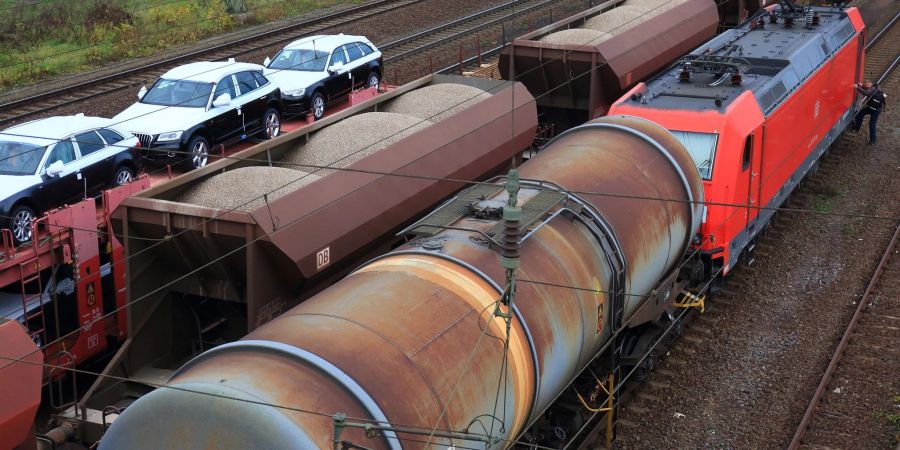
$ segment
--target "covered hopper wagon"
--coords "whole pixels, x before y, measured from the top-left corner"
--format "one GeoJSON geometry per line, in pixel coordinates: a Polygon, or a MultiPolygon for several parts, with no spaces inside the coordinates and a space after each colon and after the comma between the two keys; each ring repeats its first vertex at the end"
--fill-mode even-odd
{"type": "Polygon", "coordinates": [[[635,84],[665,67],[674,60],[692,50],[713,36],[719,23],[716,2],[712,0],[626,0],[622,2],[607,2],[515,39],[502,50],[499,64],[502,78],[522,82],[534,96],[546,119],[565,128],[605,114],[611,104],[635,84]]]}
{"type": "Polygon", "coordinates": [[[482,179],[505,168],[530,145],[538,122],[533,97],[518,83],[432,74],[306,127],[238,153],[125,200],[113,217],[113,227],[125,237],[130,303],[128,339],[108,367],[111,373],[130,376],[132,382],[120,384],[97,383],[82,403],[99,411],[110,405],[125,406],[120,399],[148,391],[192,355],[243,336],[339,278],[369,255],[382,252],[400,243],[395,232],[466,184],[437,179],[482,179]]]}

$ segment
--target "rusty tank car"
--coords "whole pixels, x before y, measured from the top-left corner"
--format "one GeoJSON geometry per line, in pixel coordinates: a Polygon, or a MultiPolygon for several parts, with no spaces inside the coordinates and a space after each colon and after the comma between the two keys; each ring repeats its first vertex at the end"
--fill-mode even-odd
{"type": "Polygon", "coordinates": [[[701,220],[703,195],[701,179],[689,153],[670,133],[648,121],[624,115],[595,120],[561,134],[519,169],[521,188],[516,195],[521,209],[517,247],[521,254],[515,302],[498,304],[507,288],[499,248],[509,241],[501,215],[510,195],[502,178],[470,187],[403,231],[408,243],[368,262],[338,282],[241,339],[205,352],[178,369],[164,386],[138,399],[117,418],[101,442],[100,449],[233,448],[337,448],[336,412],[383,428],[382,434],[346,428],[340,438],[371,449],[424,448],[427,441],[445,448],[485,446],[465,432],[476,422],[496,432],[487,443],[490,448],[504,448],[531,431],[552,415],[547,410],[623,328],[636,327],[661,315],[671,304],[681,283],[680,268],[701,220]],[[645,202],[644,196],[678,201],[645,202]]]}

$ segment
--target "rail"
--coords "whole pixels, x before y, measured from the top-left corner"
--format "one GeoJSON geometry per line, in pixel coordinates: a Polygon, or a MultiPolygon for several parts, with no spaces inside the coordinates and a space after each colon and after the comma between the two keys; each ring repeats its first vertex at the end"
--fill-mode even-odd
{"type": "Polygon", "coordinates": [[[525,14],[553,4],[557,0],[516,0],[493,7],[489,9],[413,35],[381,46],[382,51],[386,53],[390,50],[422,39],[426,39],[436,34],[464,24],[468,22],[478,21],[506,9],[513,8],[520,4],[527,4],[523,8],[466,28],[455,33],[396,54],[385,57],[385,63],[399,60],[408,57],[412,54],[428,50],[490,27],[496,26],[525,14]]]}
{"type": "MultiPolygon", "coordinates": [[[[799,448],[801,441],[805,435],[823,397],[830,381],[859,322],[868,305],[870,296],[878,283],[886,265],[895,249],[897,242],[900,237],[900,224],[898,224],[890,241],[864,292],[852,317],[833,355],[793,436],[788,448],[792,450],[799,448]]],[[[867,52],[875,46],[887,33],[891,31],[900,16],[899,11],[872,39],[865,47],[867,52]]],[[[884,71],[878,80],[879,85],[890,76],[900,60],[900,55],[896,55],[891,63],[884,71]]]]}
{"type": "Polygon", "coordinates": [[[831,359],[823,376],[820,381],[814,394],[789,445],[789,450],[794,450],[798,448],[804,436],[833,375],[856,328],[868,304],[872,292],[878,283],[886,265],[893,253],[900,235],[900,224],[898,224],[892,237],[851,319],[831,359]]]}
{"type": "Polygon", "coordinates": [[[891,31],[893,26],[898,19],[900,19],[900,10],[888,23],[883,26],[881,30],[866,43],[865,48],[867,51],[877,43],[885,36],[887,32],[891,31]]]}
{"type": "Polygon", "coordinates": [[[293,40],[324,28],[330,28],[356,22],[404,7],[420,3],[425,0],[375,0],[363,4],[312,19],[305,20],[238,39],[165,59],[139,67],[120,71],[38,94],[0,104],[0,111],[6,112],[0,119],[0,125],[37,113],[127,88],[134,83],[125,83],[95,92],[84,92],[85,89],[140,75],[148,71],[169,67],[178,63],[203,57],[216,60],[215,54],[235,47],[250,45],[251,47],[233,54],[246,53],[281,42],[293,40]],[[289,35],[260,43],[260,39],[273,38],[285,34],[289,35]],[[42,101],[48,105],[26,108],[42,101]],[[309,27],[318,27],[314,30],[298,31],[309,27]]]}

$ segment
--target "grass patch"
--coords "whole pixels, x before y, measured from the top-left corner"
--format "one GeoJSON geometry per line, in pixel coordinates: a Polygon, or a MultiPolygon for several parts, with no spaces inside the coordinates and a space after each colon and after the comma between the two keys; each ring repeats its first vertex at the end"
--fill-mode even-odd
{"type": "Polygon", "coordinates": [[[817,194],[812,201],[812,206],[815,211],[822,213],[831,213],[833,208],[831,202],[831,197],[823,194],[817,194]]]}
{"type": "Polygon", "coordinates": [[[341,4],[359,3],[363,0],[93,0],[78,2],[63,0],[0,0],[0,90],[58,76],[97,68],[105,64],[150,55],[191,44],[203,39],[240,28],[304,14],[322,8],[341,4]],[[246,13],[236,15],[228,11],[236,5],[246,5],[246,13]]]}
{"type": "Polygon", "coordinates": [[[895,409],[892,411],[877,411],[874,413],[876,418],[882,419],[886,421],[892,426],[897,438],[900,439],[900,396],[895,396],[892,400],[895,409]]]}

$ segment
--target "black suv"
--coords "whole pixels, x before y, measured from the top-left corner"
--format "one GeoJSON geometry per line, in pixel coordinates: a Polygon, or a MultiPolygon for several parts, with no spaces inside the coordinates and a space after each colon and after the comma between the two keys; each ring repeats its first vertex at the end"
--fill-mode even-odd
{"type": "Polygon", "coordinates": [[[276,137],[281,131],[282,104],[280,88],[263,75],[263,67],[254,64],[230,62],[201,62],[188,64],[168,71],[150,89],[142,88],[138,95],[140,100],[112,119],[140,139],[144,158],[164,161],[177,160],[184,161],[189,168],[205,167],[209,159],[210,146],[218,144],[227,144],[248,138],[257,134],[270,139],[276,137]]]}
{"type": "Polygon", "coordinates": [[[272,61],[266,57],[264,74],[280,86],[287,114],[291,115],[312,113],[316,121],[324,116],[326,105],[341,100],[354,88],[367,87],[378,87],[382,78],[382,54],[366,37],[340,34],[314,36],[293,42],[280,51],[272,61]]]}

